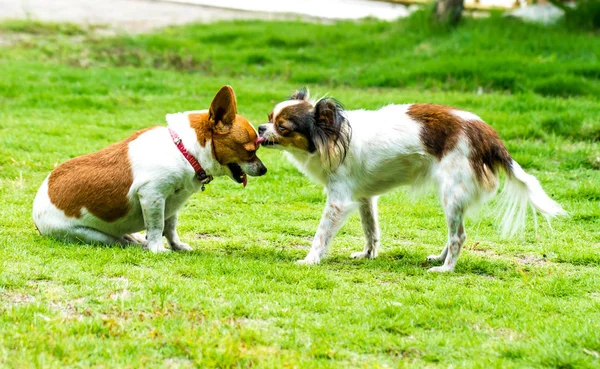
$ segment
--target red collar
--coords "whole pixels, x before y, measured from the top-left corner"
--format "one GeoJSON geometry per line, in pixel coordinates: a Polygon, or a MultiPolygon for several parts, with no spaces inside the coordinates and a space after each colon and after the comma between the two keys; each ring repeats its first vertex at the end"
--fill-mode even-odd
{"type": "Polygon", "coordinates": [[[201,182],[202,186],[202,190],[204,190],[204,185],[209,183],[214,178],[211,176],[206,174],[205,170],[201,166],[199,162],[186,150],[183,144],[181,139],[174,130],[169,127],[168,128],[169,131],[174,143],[182,154],[193,168],[196,174],[196,178],[201,182]]]}

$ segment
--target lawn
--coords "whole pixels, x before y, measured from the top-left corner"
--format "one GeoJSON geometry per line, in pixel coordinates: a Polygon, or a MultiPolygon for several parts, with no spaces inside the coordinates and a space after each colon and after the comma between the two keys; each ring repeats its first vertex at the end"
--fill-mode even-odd
{"type": "Polygon", "coordinates": [[[501,18],[468,19],[453,32],[432,28],[419,15],[403,21],[324,24],[269,22],[239,22],[169,28],[151,35],[100,37],[96,31],[70,25],[17,22],[0,22],[0,357],[0,366],[9,368],[120,367],[143,368],[240,367],[457,367],[464,368],[517,367],[580,368],[600,366],[600,44],[596,34],[566,30],[563,26],[541,27],[501,18]],[[342,101],[348,108],[377,108],[392,102],[432,102],[457,106],[477,113],[497,129],[514,158],[541,181],[546,191],[571,214],[535,230],[531,216],[524,236],[504,241],[495,228],[492,204],[467,221],[468,239],[454,274],[427,274],[426,256],[440,251],[447,235],[442,210],[432,193],[415,199],[402,189],[381,198],[382,252],[377,260],[350,260],[349,254],[364,247],[359,218],[355,214],[335,239],[327,259],[319,266],[307,267],[294,264],[308,251],[325,199],[322,189],[300,174],[279,152],[260,149],[259,155],[270,171],[263,177],[250,179],[246,190],[225,177],[216,180],[190,200],[180,214],[179,235],[194,248],[194,252],[154,255],[136,248],[75,245],[39,237],[30,218],[32,202],[39,185],[57,163],[104,147],[143,127],[164,123],[165,113],[206,108],[219,86],[230,83],[237,92],[239,111],[257,125],[264,122],[273,105],[304,84],[318,95],[328,93],[342,101]]]}

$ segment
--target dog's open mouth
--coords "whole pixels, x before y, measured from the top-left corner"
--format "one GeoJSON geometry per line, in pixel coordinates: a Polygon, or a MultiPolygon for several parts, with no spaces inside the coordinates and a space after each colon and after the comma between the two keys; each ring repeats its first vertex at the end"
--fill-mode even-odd
{"type": "Polygon", "coordinates": [[[238,183],[242,183],[245,188],[247,184],[247,176],[246,174],[238,164],[234,163],[227,164],[232,174],[232,178],[238,183]]]}

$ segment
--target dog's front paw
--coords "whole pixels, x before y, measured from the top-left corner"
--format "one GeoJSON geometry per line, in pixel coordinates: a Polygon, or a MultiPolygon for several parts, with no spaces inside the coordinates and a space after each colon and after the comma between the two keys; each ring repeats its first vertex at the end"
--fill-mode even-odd
{"type": "Polygon", "coordinates": [[[300,265],[315,265],[320,263],[320,258],[317,256],[309,254],[302,260],[298,260],[296,263],[300,265]]]}
{"type": "Polygon", "coordinates": [[[171,248],[175,251],[191,251],[193,250],[191,246],[189,244],[181,242],[179,242],[179,243],[171,245],[171,248]]]}
{"type": "Polygon", "coordinates": [[[355,252],[350,255],[351,258],[356,259],[373,259],[377,257],[377,252],[372,253],[368,251],[364,251],[360,252],[355,252]]]}
{"type": "Polygon", "coordinates": [[[444,266],[433,267],[429,269],[428,268],[428,272],[432,272],[443,273],[452,272],[453,270],[453,268],[447,267],[443,265],[444,266]]]}
{"type": "Polygon", "coordinates": [[[165,248],[163,243],[161,240],[160,242],[148,243],[148,247],[147,245],[149,251],[156,254],[159,253],[163,253],[171,251],[170,249],[165,248]]]}

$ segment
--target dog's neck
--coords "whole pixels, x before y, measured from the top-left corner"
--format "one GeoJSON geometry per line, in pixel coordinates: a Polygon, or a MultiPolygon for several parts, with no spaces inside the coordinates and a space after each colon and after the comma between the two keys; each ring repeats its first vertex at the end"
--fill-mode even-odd
{"type": "Polygon", "coordinates": [[[328,174],[325,169],[322,159],[318,153],[311,153],[301,150],[291,150],[289,151],[285,150],[288,157],[295,165],[298,169],[314,181],[325,186],[328,181],[328,174]]]}
{"type": "Polygon", "coordinates": [[[208,128],[200,127],[192,127],[186,115],[186,119],[170,120],[168,126],[172,129],[179,135],[186,150],[197,160],[208,175],[217,176],[224,175],[222,167],[214,157],[212,142],[212,134],[208,128]]]}

